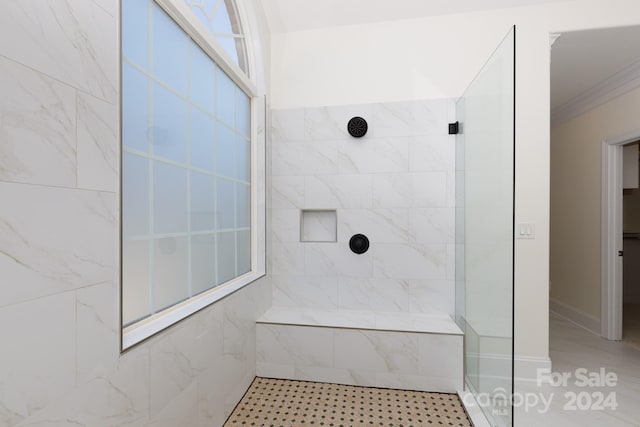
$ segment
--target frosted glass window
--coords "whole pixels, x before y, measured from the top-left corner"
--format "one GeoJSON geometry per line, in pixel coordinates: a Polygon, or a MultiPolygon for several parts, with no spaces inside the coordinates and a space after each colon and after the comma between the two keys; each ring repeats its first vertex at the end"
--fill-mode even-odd
{"type": "Polygon", "coordinates": [[[146,158],[124,152],[123,156],[122,167],[124,176],[128,178],[128,185],[123,187],[122,200],[123,231],[126,236],[148,236],[150,227],[149,220],[150,211],[149,206],[150,197],[149,192],[149,165],[150,161],[146,158]]]}
{"type": "Polygon", "coordinates": [[[202,170],[213,172],[215,169],[215,142],[216,138],[215,131],[215,120],[195,107],[191,107],[190,112],[190,130],[189,134],[190,150],[190,156],[191,166],[202,170]]]}
{"type": "Polygon", "coordinates": [[[236,135],[227,126],[218,126],[216,133],[216,141],[217,145],[216,156],[216,167],[219,175],[225,176],[231,178],[235,177],[235,166],[236,162],[235,157],[235,141],[236,135]]]}
{"type": "Polygon", "coordinates": [[[195,235],[191,240],[191,256],[192,286],[193,294],[198,294],[211,288],[211,284],[215,282],[215,265],[216,261],[215,252],[216,247],[215,234],[195,235]]]}
{"type": "Polygon", "coordinates": [[[178,233],[182,233],[187,232],[187,171],[183,168],[157,161],[154,161],[153,180],[154,188],[153,192],[154,202],[154,211],[153,226],[155,234],[178,233]]]}
{"type": "Polygon", "coordinates": [[[222,232],[217,235],[218,240],[217,243],[217,253],[218,279],[220,282],[224,282],[236,277],[236,232],[231,231],[229,232],[222,232]]]}
{"type": "Polygon", "coordinates": [[[194,15],[203,25],[208,32],[213,35],[229,56],[244,72],[248,74],[246,54],[246,44],[236,5],[233,0],[183,0],[190,8],[194,15]]]}
{"type": "MultiPolygon", "coordinates": [[[[251,270],[251,183],[250,98],[153,0],[129,0],[123,2],[122,59],[122,265],[123,324],[127,326],[227,282],[251,270]]],[[[228,7],[230,0],[205,0],[201,7],[228,7]]],[[[232,22],[225,29],[236,31],[232,22]]],[[[221,15],[229,20],[229,12],[221,15]]]]}
{"type": "Polygon", "coordinates": [[[189,38],[186,34],[162,9],[154,4],[153,7],[153,24],[152,22],[153,34],[153,73],[158,79],[181,95],[186,95],[188,81],[187,77],[188,73],[188,56],[189,38]]]}
{"type": "Polygon", "coordinates": [[[235,182],[227,179],[218,179],[217,182],[217,229],[222,230],[233,229],[235,226],[235,182]]]}
{"type": "Polygon", "coordinates": [[[146,75],[125,63],[122,70],[123,100],[123,145],[130,148],[146,152],[149,150],[149,79],[146,75]]]}

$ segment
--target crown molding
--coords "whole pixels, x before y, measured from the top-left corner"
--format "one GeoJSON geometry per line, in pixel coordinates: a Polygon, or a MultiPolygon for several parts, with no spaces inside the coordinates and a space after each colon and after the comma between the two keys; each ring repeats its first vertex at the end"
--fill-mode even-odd
{"type": "Polygon", "coordinates": [[[592,109],[633,90],[640,87],[640,61],[637,61],[599,83],[577,96],[567,102],[556,107],[551,110],[551,126],[553,127],[564,123],[592,109]]]}

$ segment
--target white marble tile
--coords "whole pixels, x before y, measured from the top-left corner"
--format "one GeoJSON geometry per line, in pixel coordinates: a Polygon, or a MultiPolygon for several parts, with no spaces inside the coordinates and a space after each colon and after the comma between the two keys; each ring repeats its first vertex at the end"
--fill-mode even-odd
{"type": "Polygon", "coordinates": [[[375,315],[375,327],[379,330],[429,333],[436,334],[443,334],[451,336],[462,335],[462,332],[450,316],[441,314],[426,314],[393,312],[377,312],[375,315]]]}
{"type": "Polygon", "coordinates": [[[118,292],[113,282],[105,283],[78,289],[76,297],[76,315],[77,319],[76,340],[77,378],[81,383],[115,367],[119,355],[118,304],[118,292]]]}
{"type": "Polygon", "coordinates": [[[198,414],[200,425],[205,426],[222,426],[230,413],[228,409],[229,401],[234,396],[230,396],[240,382],[241,384],[246,376],[246,368],[243,362],[230,355],[224,355],[213,359],[213,367],[208,370],[197,378],[198,386],[199,408],[198,414]]]}
{"type": "Polygon", "coordinates": [[[16,2],[3,2],[0,11],[0,52],[3,56],[8,57],[100,98],[115,104],[117,100],[118,51],[118,22],[115,15],[110,14],[92,1],[59,0],[47,2],[45,7],[39,0],[28,0],[16,2]]]}
{"type": "Polygon", "coordinates": [[[336,330],[334,334],[335,344],[335,368],[355,369],[378,372],[418,373],[418,334],[378,331],[341,330],[336,330]]]}
{"type": "Polygon", "coordinates": [[[344,174],[353,173],[376,173],[407,172],[409,169],[409,141],[407,137],[396,137],[392,138],[381,138],[351,139],[339,142],[338,147],[338,168],[339,172],[344,174]]]}
{"type": "MultiPolygon", "coordinates": [[[[12,426],[42,409],[65,393],[70,392],[75,383],[75,296],[73,292],[68,292],[0,308],[0,335],[5,343],[0,354],[0,390],[2,390],[0,409],[0,425],[12,426]]],[[[21,282],[9,282],[15,285],[21,282]]]]}
{"type": "Polygon", "coordinates": [[[401,174],[381,174],[373,176],[373,203],[374,207],[446,207],[446,172],[419,172],[421,173],[401,174]]]}
{"type": "Polygon", "coordinates": [[[290,364],[297,366],[317,366],[332,367],[334,348],[333,339],[334,331],[329,328],[264,324],[259,323],[257,327],[256,340],[257,362],[263,363],[290,364]]]}
{"type": "Polygon", "coordinates": [[[373,257],[369,252],[359,255],[352,252],[349,248],[347,243],[305,243],[305,276],[328,276],[357,277],[371,277],[373,270],[373,257]]]}
{"type": "MultiPolygon", "coordinates": [[[[149,347],[150,357],[149,371],[150,375],[150,415],[152,419],[160,413],[166,405],[175,399],[182,393],[195,381],[197,377],[205,372],[215,358],[222,357],[222,335],[216,334],[217,340],[198,339],[206,332],[197,321],[202,319],[189,318],[183,323],[173,326],[168,332],[157,337],[149,347]]],[[[216,321],[221,323],[220,308],[216,307],[215,314],[209,313],[216,321]]],[[[210,326],[216,328],[215,324],[210,326]]]]}
{"type": "Polygon", "coordinates": [[[304,381],[329,382],[328,383],[371,387],[375,386],[375,372],[361,369],[352,369],[325,367],[318,367],[296,366],[293,379],[304,381]]]}
{"type": "Polygon", "coordinates": [[[373,107],[370,105],[348,105],[346,106],[336,106],[312,108],[305,109],[305,137],[307,141],[311,141],[352,138],[348,133],[347,126],[350,119],[355,116],[362,117],[368,122],[369,128],[368,134],[364,138],[374,133],[373,129],[376,125],[374,120],[372,120],[373,112],[373,107]]]}
{"type": "Polygon", "coordinates": [[[116,215],[116,194],[17,184],[0,183],[0,197],[3,201],[3,208],[0,214],[0,233],[3,237],[0,249],[0,269],[6,282],[21,285],[0,287],[0,304],[9,304],[62,291],[113,280],[115,263],[117,234],[116,215]]]}
{"type": "Polygon", "coordinates": [[[322,326],[329,327],[354,328],[375,329],[375,313],[359,310],[354,311],[346,310],[312,310],[303,308],[291,307],[273,307],[268,310],[258,319],[258,323],[293,325],[322,326]]]}
{"type": "Polygon", "coordinates": [[[273,363],[257,362],[256,367],[256,375],[262,377],[270,378],[293,379],[298,379],[295,375],[295,366],[291,364],[281,364],[273,363]]]}
{"type": "Polygon", "coordinates": [[[409,170],[417,172],[434,171],[455,171],[455,137],[447,135],[422,135],[408,138],[409,170]]]}
{"type": "Polygon", "coordinates": [[[300,230],[301,212],[297,209],[272,209],[272,214],[271,218],[272,224],[271,228],[273,239],[283,243],[300,242],[300,230]]]}
{"type": "Polygon", "coordinates": [[[272,262],[271,271],[273,275],[290,275],[305,276],[305,255],[309,244],[297,242],[287,243],[281,243],[277,241],[272,241],[272,262]]]}
{"type": "Polygon", "coordinates": [[[393,208],[389,209],[379,208],[373,209],[340,209],[338,217],[338,241],[347,243],[353,234],[365,234],[369,239],[372,244],[383,243],[403,243],[408,241],[409,237],[409,208],[393,208]]]}
{"type": "Polygon", "coordinates": [[[455,215],[454,208],[416,208],[409,210],[409,231],[410,241],[426,244],[449,244],[454,243],[455,237],[455,215]]]}
{"type": "MultiPolygon", "coordinates": [[[[2,139],[0,146],[0,180],[70,187],[76,187],[76,93],[74,89],[48,77],[0,56],[0,91],[3,95],[0,99],[0,132],[2,139]]],[[[15,39],[15,35],[7,35],[3,39],[15,39]]]]}
{"type": "Polygon", "coordinates": [[[147,426],[152,427],[189,427],[198,425],[198,419],[199,415],[198,410],[199,405],[198,392],[198,384],[195,380],[187,388],[171,401],[157,414],[148,422],[147,426]]]}
{"type": "Polygon", "coordinates": [[[316,174],[330,174],[337,173],[338,169],[338,154],[336,141],[324,141],[320,142],[310,142],[302,144],[296,143],[272,143],[272,174],[275,176],[290,176],[316,174]]]}
{"type": "Polygon", "coordinates": [[[310,175],[305,178],[305,208],[310,209],[360,208],[370,208],[372,204],[373,175],[318,175],[312,176],[310,175]]]}
{"type": "Polygon", "coordinates": [[[117,168],[119,139],[118,130],[118,111],[116,106],[80,92],[78,98],[77,165],[77,179],[79,188],[91,189],[116,192],[119,185],[119,177],[117,168]]]}
{"type": "Polygon", "coordinates": [[[409,279],[447,279],[447,249],[446,245],[398,244],[389,244],[383,243],[374,246],[370,249],[373,259],[373,276],[377,277],[409,279]]]}
{"type": "Polygon", "coordinates": [[[450,100],[446,99],[438,99],[434,100],[396,102],[390,103],[374,104],[373,109],[373,117],[376,124],[373,134],[377,137],[387,137],[448,134],[448,107],[450,100]]]}
{"type": "Polygon", "coordinates": [[[461,379],[455,379],[443,377],[430,377],[418,375],[395,373],[380,372],[376,374],[376,387],[396,389],[403,389],[432,392],[454,393],[462,388],[462,383],[461,379]]]}
{"type": "Polygon", "coordinates": [[[95,427],[128,426],[141,426],[146,420],[149,406],[149,353],[147,348],[136,348],[127,353],[120,356],[118,365],[114,370],[78,386],[72,392],[63,394],[61,398],[44,410],[39,412],[19,425],[23,427],[48,426],[90,426],[95,427]]]}
{"type": "Polygon", "coordinates": [[[412,312],[430,314],[453,314],[455,309],[455,293],[454,282],[449,280],[408,280],[409,294],[409,311],[412,312]]]}
{"type": "Polygon", "coordinates": [[[305,138],[305,113],[304,109],[276,109],[272,111],[271,119],[272,139],[273,143],[294,142],[302,142],[305,138]]]}
{"type": "Polygon", "coordinates": [[[334,277],[319,277],[273,276],[273,305],[281,307],[294,307],[326,310],[338,308],[338,279],[334,277]]]}
{"type": "Polygon", "coordinates": [[[304,207],[305,199],[305,177],[301,176],[273,176],[271,179],[271,186],[272,208],[275,209],[300,209],[304,207]]]}
{"type": "Polygon", "coordinates": [[[249,286],[240,290],[223,301],[224,305],[223,332],[223,347],[225,355],[230,355],[236,359],[243,362],[246,369],[255,370],[255,333],[256,308],[259,304],[259,294],[254,286],[249,286]]]}
{"type": "Polygon", "coordinates": [[[403,280],[380,278],[348,278],[340,278],[338,286],[338,308],[350,310],[369,310],[373,312],[384,311],[397,311],[404,312],[408,311],[409,303],[409,286],[407,282],[403,280]]]}
{"type": "Polygon", "coordinates": [[[463,335],[427,334],[420,334],[419,339],[419,374],[429,377],[441,377],[453,379],[459,381],[461,386],[463,375],[463,335]]]}

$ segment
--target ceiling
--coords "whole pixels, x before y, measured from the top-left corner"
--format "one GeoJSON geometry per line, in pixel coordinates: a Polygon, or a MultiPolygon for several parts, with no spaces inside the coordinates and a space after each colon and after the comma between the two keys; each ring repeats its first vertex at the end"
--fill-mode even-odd
{"type": "Polygon", "coordinates": [[[292,32],[339,26],[361,24],[450,14],[549,3],[563,2],[569,0],[391,0],[262,0],[263,7],[272,33],[292,32]]]}
{"type": "Polygon", "coordinates": [[[624,27],[562,33],[553,44],[551,51],[551,108],[560,107],[615,74],[640,60],[640,25],[631,27],[624,27]]]}

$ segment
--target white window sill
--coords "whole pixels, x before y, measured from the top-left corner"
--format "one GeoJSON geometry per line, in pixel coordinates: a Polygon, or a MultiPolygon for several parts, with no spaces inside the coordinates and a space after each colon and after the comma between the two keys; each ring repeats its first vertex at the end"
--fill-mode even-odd
{"type": "Polygon", "coordinates": [[[208,306],[264,276],[265,272],[249,272],[235,279],[176,305],[125,328],[122,334],[122,351],[124,351],[208,306]]]}

